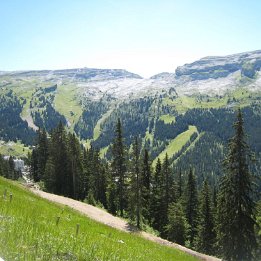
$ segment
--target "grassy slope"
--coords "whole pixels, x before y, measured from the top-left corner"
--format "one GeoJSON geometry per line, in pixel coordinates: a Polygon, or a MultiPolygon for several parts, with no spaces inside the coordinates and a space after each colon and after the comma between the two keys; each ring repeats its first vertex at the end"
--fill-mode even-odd
{"type": "Polygon", "coordinates": [[[97,140],[99,137],[101,133],[101,125],[110,115],[113,111],[113,108],[109,109],[106,113],[105,112],[102,116],[98,121],[95,127],[94,126],[93,136],[93,140],[97,140]]]}
{"type": "Polygon", "coordinates": [[[163,121],[164,121],[165,124],[169,124],[170,123],[175,122],[175,117],[171,115],[168,114],[160,116],[160,118],[159,119],[163,121]]]}
{"type": "Polygon", "coordinates": [[[27,157],[30,150],[30,149],[20,142],[21,141],[15,142],[5,142],[1,141],[0,144],[0,154],[5,155],[9,155],[19,157],[27,157]]]}
{"type": "Polygon", "coordinates": [[[109,146],[107,146],[100,149],[100,154],[101,158],[104,158],[109,148],[109,146]]]}
{"type": "Polygon", "coordinates": [[[153,166],[155,166],[158,158],[162,161],[164,160],[166,153],[167,153],[169,158],[170,158],[182,148],[186,143],[194,132],[197,132],[197,128],[194,126],[189,126],[189,129],[186,131],[180,134],[174,139],[171,141],[164,151],[162,151],[159,155],[153,162],[153,166]]]}
{"type": "Polygon", "coordinates": [[[0,256],[7,260],[112,260],[185,260],[198,260],[193,257],[173,248],[160,245],[146,240],[138,236],[119,231],[91,220],[77,212],[67,208],[64,209],[60,206],[42,199],[20,187],[16,183],[8,181],[0,177],[0,190],[1,194],[7,188],[7,195],[6,199],[1,195],[0,200],[0,256]],[[79,233],[76,237],[76,225],[80,225],[79,233]],[[9,195],[11,192],[13,196],[13,200],[9,203],[9,195]],[[60,216],[60,223],[56,225],[57,216],[60,216]]]}
{"type": "Polygon", "coordinates": [[[163,101],[163,105],[174,107],[179,113],[183,113],[190,109],[195,108],[220,108],[225,107],[232,103],[238,104],[242,107],[250,105],[252,101],[256,100],[256,98],[261,94],[255,93],[250,91],[245,88],[237,88],[237,89],[230,92],[220,98],[221,97],[200,97],[196,95],[190,96],[181,96],[177,98],[172,100],[168,98],[164,98],[163,101]]]}
{"type": "Polygon", "coordinates": [[[57,111],[61,114],[65,116],[72,126],[73,127],[74,125],[78,120],[82,113],[82,109],[76,97],[77,87],[73,85],[58,85],[57,90],[54,101],[54,106],[57,111]]]}

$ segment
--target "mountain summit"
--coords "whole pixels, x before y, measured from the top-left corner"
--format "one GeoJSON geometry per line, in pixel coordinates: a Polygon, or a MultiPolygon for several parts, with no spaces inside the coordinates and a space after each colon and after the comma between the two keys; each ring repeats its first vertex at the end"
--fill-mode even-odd
{"type": "Polygon", "coordinates": [[[188,76],[192,80],[200,80],[212,78],[215,79],[222,77],[227,77],[228,75],[237,71],[241,71],[241,75],[246,76],[250,78],[253,78],[257,72],[261,67],[261,50],[257,50],[259,51],[248,52],[231,55],[225,56],[211,56],[203,58],[190,64],[186,64],[177,68],[175,73],[178,78],[184,76],[188,76]]]}

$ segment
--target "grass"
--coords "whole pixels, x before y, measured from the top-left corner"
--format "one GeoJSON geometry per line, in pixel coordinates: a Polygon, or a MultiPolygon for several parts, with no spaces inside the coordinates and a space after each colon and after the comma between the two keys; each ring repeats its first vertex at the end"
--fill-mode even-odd
{"type": "Polygon", "coordinates": [[[80,104],[76,97],[77,91],[77,87],[74,85],[58,85],[56,93],[54,100],[54,107],[60,114],[64,115],[71,125],[73,127],[78,120],[82,113],[82,109],[80,104]]]}
{"type": "MultiPolygon", "coordinates": [[[[195,145],[198,141],[200,139],[205,135],[205,132],[201,132],[197,137],[190,145],[190,146],[186,148],[186,149],[183,153],[184,156],[187,152],[195,147],[195,145]]],[[[172,164],[173,165],[175,165],[180,158],[179,156],[177,159],[176,158],[172,164]]]]}
{"type": "Polygon", "coordinates": [[[151,133],[148,132],[150,131],[146,131],[145,136],[146,141],[147,140],[151,140],[149,141],[153,142],[153,134],[151,133]]]}
{"type": "Polygon", "coordinates": [[[9,155],[17,157],[27,157],[30,150],[30,149],[31,148],[27,147],[19,141],[15,142],[7,142],[1,141],[0,144],[0,154],[5,155],[9,155]]]}
{"type": "Polygon", "coordinates": [[[101,133],[101,124],[109,117],[113,110],[114,109],[110,109],[105,113],[104,113],[100,119],[98,121],[95,127],[94,128],[93,135],[93,139],[94,141],[98,139],[101,133]]]}
{"type": "Polygon", "coordinates": [[[172,100],[166,97],[163,101],[163,105],[167,105],[175,108],[178,112],[179,113],[184,113],[188,110],[194,108],[218,108],[225,107],[227,104],[228,99],[226,96],[221,98],[211,97],[206,98],[208,99],[199,99],[199,97],[195,96],[181,96],[176,99],[172,100]]]}
{"type": "Polygon", "coordinates": [[[105,158],[105,156],[109,148],[109,145],[100,149],[100,156],[101,158],[105,158]]]}
{"type": "Polygon", "coordinates": [[[191,261],[197,259],[176,249],[161,245],[155,243],[144,239],[137,235],[125,233],[96,222],[67,207],[61,206],[47,201],[29,192],[16,182],[12,182],[0,177],[0,256],[6,260],[112,260],[162,260],[191,261]],[[5,189],[7,189],[7,195],[5,199],[3,194],[5,189]],[[76,231],[77,223],[79,226],[79,232],[76,236],[76,231]],[[10,192],[13,196],[11,203],[9,198],[10,192]],[[57,226],[57,216],[60,220],[57,226]]]}
{"type": "Polygon", "coordinates": [[[163,121],[164,121],[165,124],[169,124],[170,123],[175,122],[175,116],[174,116],[167,114],[165,115],[161,115],[159,119],[163,121]]]}
{"type": "Polygon", "coordinates": [[[243,107],[250,105],[252,101],[256,100],[260,94],[257,92],[252,92],[245,88],[241,87],[227,93],[224,96],[220,97],[201,96],[197,95],[189,96],[181,96],[175,99],[165,98],[163,100],[163,105],[168,106],[175,107],[178,113],[184,113],[188,110],[194,108],[223,108],[227,106],[232,103],[234,103],[243,107]]]}
{"type": "Polygon", "coordinates": [[[196,126],[189,126],[189,129],[186,131],[180,134],[174,139],[170,142],[168,146],[163,150],[153,162],[153,166],[155,166],[158,158],[161,160],[161,163],[164,159],[167,152],[169,158],[170,158],[176,153],[181,150],[181,149],[189,140],[189,139],[193,133],[197,132],[197,130],[196,126]]]}

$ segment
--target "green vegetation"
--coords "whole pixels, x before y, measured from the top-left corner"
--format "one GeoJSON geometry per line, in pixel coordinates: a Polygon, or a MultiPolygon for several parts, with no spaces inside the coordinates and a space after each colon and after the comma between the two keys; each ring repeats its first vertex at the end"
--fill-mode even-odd
{"type": "Polygon", "coordinates": [[[204,98],[195,96],[181,96],[176,99],[172,100],[166,97],[163,101],[163,105],[168,105],[175,108],[176,109],[178,113],[184,113],[190,109],[195,108],[216,108],[225,107],[227,104],[228,98],[225,96],[221,98],[211,97],[204,98]]]}
{"type": "Polygon", "coordinates": [[[95,127],[94,126],[93,136],[93,140],[97,140],[99,137],[101,133],[101,124],[109,117],[113,110],[114,109],[112,109],[108,110],[105,114],[103,114],[102,118],[99,119],[95,127]]]}
{"type": "Polygon", "coordinates": [[[189,126],[189,129],[186,131],[180,134],[174,139],[173,139],[165,149],[159,155],[153,162],[153,166],[157,165],[156,164],[157,158],[159,158],[162,162],[166,154],[167,153],[170,159],[175,153],[176,153],[181,150],[184,145],[188,142],[190,138],[193,133],[197,132],[197,130],[196,126],[189,126]]]}
{"type": "Polygon", "coordinates": [[[0,196],[0,256],[7,260],[109,260],[189,260],[197,260],[195,258],[175,249],[157,244],[146,240],[136,235],[125,233],[96,222],[67,207],[63,207],[47,201],[27,191],[23,188],[15,183],[0,177],[0,190],[2,194],[6,188],[7,190],[6,197],[0,196]],[[78,223],[80,228],[77,236],[76,229],[78,223]],[[10,194],[12,194],[12,202],[10,202],[10,194]]]}
{"type": "Polygon", "coordinates": [[[22,97],[27,100],[26,101],[24,105],[23,106],[22,113],[21,111],[21,116],[22,118],[26,118],[29,114],[30,116],[30,103],[34,90],[35,89],[30,89],[24,92],[22,92],[19,96],[19,92],[18,95],[18,96],[22,97]]]}
{"type": "Polygon", "coordinates": [[[69,121],[73,128],[74,125],[78,120],[82,113],[82,109],[76,94],[77,94],[77,87],[74,85],[58,85],[57,88],[57,92],[54,99],[54,108],[61,114],[65,116],[68,121],[69,121]]]}
{"type": "Polygon", "coordinates": [[[5,142],[1,141],[0,144],[0,154],[5,155],[9,155],[17,157],[27,157],[30,150],[30,148],[26,146],[19,141],[15,142],[5,142]]]}
{"type": "Polygon", "coordinates": [[[151,133],[148,132],[150,131],[146,131],[145,135],[145,139],[148,140],[153,141],[153,134],[151,133]]]}
{"type": "Polygon", "coordinates": [[[254,177],[250,171],[249,164],[251,161],[251,156],[247,142],[243,124],[244,122],[241,110],[238,110],[237,118],[233,125],[236,134],[229,140],[228,147],[228,151],[224,161],[224,166],[225,174],[221,179],[218,196],[217,215],[217,220],[218,242],[221,254],[225,260],[237,260],[241,261],[246,260],[253,260],[254,252],[257,248],[257,242],[255,232],[256,219],[255,215],[256,213],[254,197],[255,193],[254,177]]]}
{"type": "Polygon", "coordinates": [[[165,124],[169,124],[170,123],[175,122],[175,117],[171,115],[168,114],[166,115],[159,116],[161,117],[159,119],[164,121],[165,124]]]}
{"type": "MultiPolygon", "coordinates": [[[[204,95],[180,96],[176,99],[164,98],[163,101],[163,105],[171,106],[179,113],[184,113],[190,109],[197,108],[223,108],[231,104],[238,104],[242,107],[249,106],[259,95],[258,93],[250,91],[246,88],[241,87],[227,93],[223,96],[215,96],[213,97],[204,95]]],[[[164,114],[161,119],[165,121],[164,118],[164,114]]]]}
{"type": "Polygon", "coordinates": [[[100,150],[100,156],[101,158],[105,158],[105,156],[109,148],[109,146],[107,146],[101,149],[100,150]]]}

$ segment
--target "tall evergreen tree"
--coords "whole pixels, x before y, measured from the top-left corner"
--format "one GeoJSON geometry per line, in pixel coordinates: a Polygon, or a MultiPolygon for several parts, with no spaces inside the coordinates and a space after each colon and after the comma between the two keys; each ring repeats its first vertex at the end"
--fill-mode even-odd
{"type": "Polygon", "coordinates": [[[108,210],[111,214],[116,215],[119,208],[119,198],[117,194],[117,188],[116,184],[115,175],[112,170],[113,169],[110,169],[108,174],[109,174],[108,180],[108,184],[106,194],[107,202],[108,206],[108,210]]]}
{"type": "Polygon", "coordinates": [[[55,168],[52,157],[49,156],[47,161],[46,164],[45,168],[44,179],[45,189],[49,192],[54,192],[55,190],[55,168]]]}
{"type": "Polygon", "coordinates": [[[48,143],[47,134],[45,130],[46,129],[39,129],[38,134],[37,152],[38,162],[38,180],[42,180],[44,176],[45,170],[45,166],[47,161],[48,155],[48,143]]]}
{"type": "Polygon", "coordinates": [[[163,182],[162,167],[160,159],[158,158],[156,165],[155,170],[152,181],[152,188],[151,201],[151,205],[150,209],[151,215],[152,218],[151,223],[154,229],[161,231],[163,230],[163,225],[161,217],[162,217],[162,211],[163,191],[163,182]]]}
{"type": "Polygon", "coordinates": [[[178,172],[177,188],[177,195],[179,199],[181,198],[183,191],[183,183],[182,176],[181,167],[178,172]]]}
{"type": "Polygon", "coordinates": [[[198,234],[198,238],[197,247],[198,251],[208,254],[213,254],[214,250],[215,240],[214,223],[214,219],[212,209],[211,195],[209,186],[207,182],[208,181],[204,181],[201,193],[200,192],[199,205],[199,213],[198,234]]]}
{"type": "Polygon", "coordinates": [[[50,149],[50,153],[49,153],[52,158],[55,170],[55,180],[54,193],[59,194],[65,195],[66,196],[71,196],[72,194],[72,186],[73,182],[71,174],[70,176],[68,153],[67,146],[67,137],[65,129],[62,123],[60,122],[57,127],[51,132],[50,149]]]}
{"type": "Polygon", "coordinates": [[[30,175],[32,179],[36,182],[40,181],[39,180],[38,173],[38,154],[36,149],[33,149],[32,152],[30,159],[30,175]]]}
{"type": "Polygon", "coordinates": [[[140,148],[138,143],[138,139],[136,136],[132,147],[131,160],[131,168],[130,166],[131,178],[130,190],[129,201],[130,217],[132,220],[136,220],[136,226],[141,229],[142,216],[142,212],[143,208],[144,198],[142,198],[143,188],[142,178],[141,174],[140,153],[140,148]]]}
{"type": "Polygon", "coordinates": [[[253,197],[253,178],[249,170],[250,155],[248,146],[246,142],[246,137],[243,125],[243,118],[240,108],[238,111],[237,118],[234,124],[235,134],[230,140],[228,144],[228,153],[224,161],[224,166],[225,174],[220,185],[218,197],[218,242],[224,259],[229,260],[235,260],[239,261],[244,260],[252,260],[254,249],[257,247],[254,229],[255,221],[254,211],[255,207],[253,197]]]}
{"type": "Polygon", "coordinates": [[[123,216],[124,210],[125,208],[126,210],[126,182],[125,178],[126,174],[126,162],[124,145],[123,141],[122,128],[120,119],[119,118],[116,125],[115,134],[115,138],[113,142],[112,155],[112,162],[111,164],[112,172],[114,179],[113,179],[116,183],[117,193],[119,205],[120,216],[123,216]]]}
{"type": "Polygon", "coordinates": [[[92,163],[93,168],[92,171],[91,176],[93,180],[93,191],[94,199],[105,207],[107,206],[106,194],[107,184],[107,176],[106,169],[101,162],[101,161],[98,149],[97,151],[96,149],[93,154],[92,163]]]}
{"type": "Polygon", "coordinates": [[[162,225],[161,232],[162,236],[166,236],[165,229],[166,224],[167,226],[168,220],[168,211],[170,203],[174,201],[172,201],[172,196],[171,189],[173,186],[173,181],[171,176],[170,165],[167,153],[166,153],[164,161],[163,160],[162,171],[163,178],[162,195],[163,195],[161,205],[162,203],[162,211],[161,215],[162,225]]]}
{"type": "Polygon", "coordinates": [[[67,155],[68,159],[68,167],[69,177],[68,177],[72,182],[69,196],[74,198],[77,199],[82,199],[83,190],[83,171],[82,158],[81,149],[79,141],[75,135],[70,133],[69,132],[67,140],[68,144],[67,147],[68,147],[67,151],[68,151],[67,155]]]}
{"type": "Polygon", "coordinates": [[[143,217],[150,223],[151,218],[150,215],[150,211],[151,191],[151,167],[149,158],[149,154],[147,149],[145,149],[142,161],[141,171],[142,189],[141,188],[142,195],[141,195],[143,202],[143,210],[142,208],[143,217]]]}
{"type": "Polygon", "coordinates": [[[14,158],[11,156],[10,155],[8,162],[8,178],[11,179],[15,180],[16,178],[16,174],[15,167],[14,158]]]}
{"type": "Polygon", "coordinates": [[[198,210],[198,202],[197,191],[196,178],[191,168],[190,169],[186,186],[185,195],[185,202],[184,200],[185,206],[186,217],[190,227],[188,235],[190,243],[193,248],[194,244],[194,240],[197,232],[198,210]]]}
{"type": "Polygon", "coordinates": [[[168,239],[179,244],[183,245],[185,244],[188,226],[183,208],[182,204],[179,202],[175,203],[171,203],[169,208],[168,215],[168,223],[166,227],[168,239]]]}

